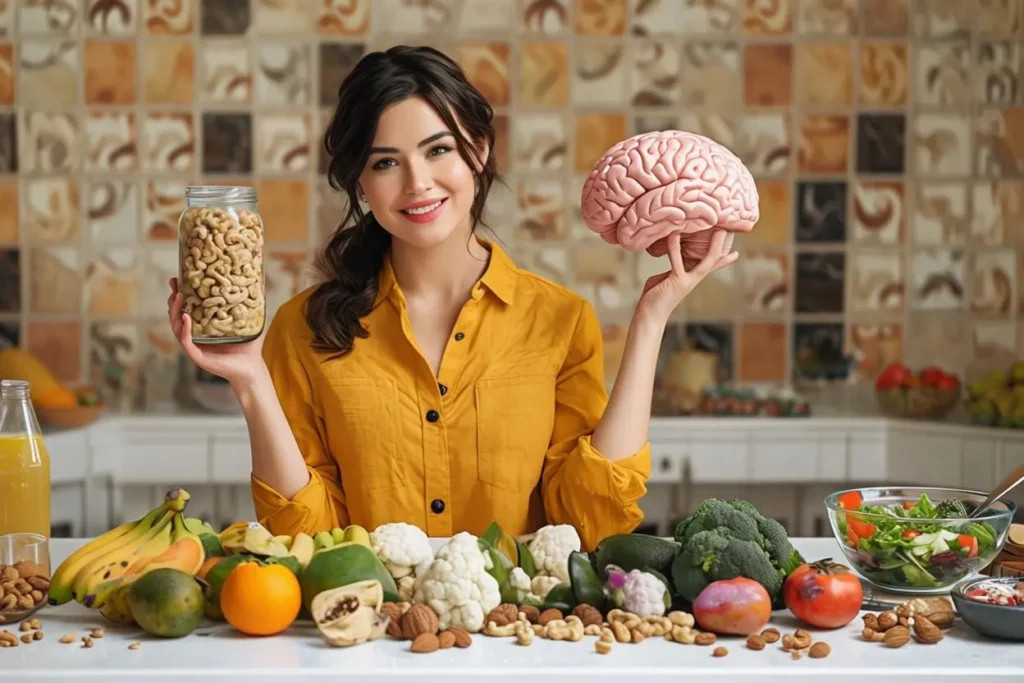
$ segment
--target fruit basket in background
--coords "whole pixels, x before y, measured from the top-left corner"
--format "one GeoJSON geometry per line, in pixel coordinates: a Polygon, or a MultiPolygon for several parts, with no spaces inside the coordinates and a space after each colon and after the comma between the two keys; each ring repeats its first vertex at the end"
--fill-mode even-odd
{"type": "Polygon", "coordinates": [[[965,407],[971,422],[980,425],[1007,428],[1024,428],[1024,362],[1018,362],[1003,370],[997,369],[991,370],[981,377],[967,384],[967,395],[965,401],[965,407]]]}
{"type": "Polygon", "coordinates": [[[93,387],[64,388],[60,387],[33,397],[33,406],[42,427],[61,430],[82,428],[96,421],[106,409],[105,403],[93,387]]]}
{"type": "Polygon", "coordinates": [[[958,376],[933,366],[915,372],[902,363],[893,363],[886,367],[875,381],[875,396],[882,413],[889,417],[915,419],[940,419],[945,417],[959,404],[962,392],[962,384],[958,376]]]}

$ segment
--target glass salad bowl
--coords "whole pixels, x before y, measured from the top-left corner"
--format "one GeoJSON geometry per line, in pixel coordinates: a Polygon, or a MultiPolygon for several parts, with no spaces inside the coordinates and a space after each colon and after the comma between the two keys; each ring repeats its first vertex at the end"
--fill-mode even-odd
{"type": "Polygon", "coordinates": [[[926,594],[947,593],[953,585],[981,571],[996,558],[1006,541],[1016,506],[1005,498],[998,501],[979,517],[967,520],[967,515],[985,500],[987,492],[947,488],[876,487],[843,490],[833,493],[825,498],[831,528],[850,565],[871,584],[883,590],[897,593],[926,594]]]}

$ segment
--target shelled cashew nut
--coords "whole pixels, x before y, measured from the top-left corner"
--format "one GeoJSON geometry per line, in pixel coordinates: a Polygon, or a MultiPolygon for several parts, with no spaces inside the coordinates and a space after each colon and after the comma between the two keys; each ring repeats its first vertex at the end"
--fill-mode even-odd
{"type": "Polygon", "coordinates": [[[179,286],[183,297],[183,312],[191,317],[193,324],[193,337],[200,338],[252,337],[259,334],[264,326],[266,304],[264,295],[263,226],[260,217],[253,211],[245,209],[238,211],[213,207],[188,208],[181,219],[181,274],[179,286]]]}

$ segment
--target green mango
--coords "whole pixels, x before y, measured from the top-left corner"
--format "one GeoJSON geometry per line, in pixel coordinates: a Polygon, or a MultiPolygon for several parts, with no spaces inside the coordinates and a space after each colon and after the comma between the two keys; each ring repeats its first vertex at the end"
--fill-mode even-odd
{"type": "Polygon", "coordinates": [[[548,608],[555,607],[565,612],[571,611],[577,604],[572,588],[569,584],[562,583],[551,589],[545,597],[543,603],[544,609],[548,608]]]}

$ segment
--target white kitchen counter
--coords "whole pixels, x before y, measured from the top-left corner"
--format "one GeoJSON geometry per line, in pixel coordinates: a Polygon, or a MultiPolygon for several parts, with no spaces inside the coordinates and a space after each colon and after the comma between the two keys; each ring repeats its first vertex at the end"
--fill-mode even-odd
{"type": "MultiPolygon", "coordinates": [[[[833,652],[821,661],[804,658],[794,661],[775,644],[758,653],[747,649],[742,638],[719,638],[730,654],[723,658],[712,658],[712,648],[673,643],[654,637],[639,644],[615,644],[608,656],[595,653],[593,636],[576,643],[546,641],[537,637],[529,648],[516,645],[513,639],[497,639],[475,634],[472,647],[419,655],[409,652],[409,643],[385,639],[349,648],[327,647],[312,624],[296,624],[282,635],[266,638],[244,637],[225,624],[206,623],[185,639],[164,640],[145,635],[139,628],[111,626],[99,615],[74,603],[37,612],[45,633],[44,640],[0,650],[0,681],[148,680],[200,683],[207,681],[247,683],[254,680],[367,680],[401,683],[462,679],[513,680],[518,683],[574,679],[618,683],[641,679],[744,680],[789,682],[798,677],[819,680],[930,682],[938,680],[975,681],[997,679],[1024,680],[1024,644],[995,642],[978,635],[960,621],[934,646],[912,642],[894,651],[859,639],[860,619],[833,633],[809,629],[817,640],[826,640],[833,652]],[[107,632],[91,649],[81,648],[80,637],[97,625],[107,632]],[[59,643],[61,635],[75,631],[80,641],[70,645],[59,643]],[[139,650],[128,650],[129,643],[142,642],[139,650]]],[[[809,560],[831,557],[842,560],[834,539],[797,539],[794,543],[809,560]]],[[[50,546],[54,568],[81,540],[55,539],[50,546]]],[[[787,611],[779,611],[771,623],[785,633],[800,626],[787,611]]]]}

